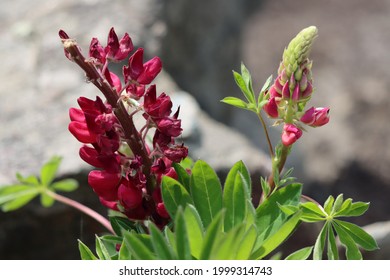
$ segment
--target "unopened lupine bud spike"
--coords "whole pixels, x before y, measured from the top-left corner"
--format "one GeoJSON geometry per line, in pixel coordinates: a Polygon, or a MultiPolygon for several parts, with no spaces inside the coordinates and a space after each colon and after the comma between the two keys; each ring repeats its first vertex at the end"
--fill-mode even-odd
{"type": "Polygon", "coordinates": [[[318,33],[317,29],[314,25],[304,29],[300,32],[297,35],[294,39],[292,39],[288,46],[285,50],[283,54],[283,64],[285,68],[286,66],[288,77],[297,69],[297,65],[301,64],[306,58],[307,60],[312,45],[318,33]]]}

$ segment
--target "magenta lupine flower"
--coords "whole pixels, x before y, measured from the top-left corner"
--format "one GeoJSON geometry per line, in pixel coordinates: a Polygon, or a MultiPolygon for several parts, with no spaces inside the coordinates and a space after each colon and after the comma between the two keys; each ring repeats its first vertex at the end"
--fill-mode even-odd
{"type": "Polygon", "coordinates": [[[118,188],[121,177],[120,173],[110,173],[106,171],[102,170],[94,170],[89,173],[88,178],[88,183],[99,197],[107,201],[114,201],[118,200],[118,188]]]}
{"type": "Polygon", "coordinates": [[[329,113],[330,109],[327,107],[324,108],[320,107],[316,108],[312,107],[306,111],[304,115],[300,118],[300,121],[308,125],[313,127],[317,127],[322,126],[328,123],[330,118],[329,117],[329,113]]]}
{"type": "Polygon", "coordinates": [[[144,49],[140,48],[129,58],[128,65],[123,67],[123,74],[125,83],[130,85],[126,89],[127,92],[132,94],[138,97],[142,97],[145,89],[144,85],[150,84],[154,79],[158,75],[162,68],[162,63],[159,57],[155,57],[148,61],[143,64],[143,50],[144,49]]]}
{"type": "Polygon", "coordinates": [[[267,113],[269,117],[273,118],[277,118],[279,114],[278,113],[278,107],[276,102],[275,97],[271,97],[268,101],[269,102],[265,104],[263,108],[266,113],[267,113]]]}
{"type": "Polygon", "coordinates": [[[103,65],[106,63],[106,60],[117,62],[127,58],[130,53],[133,49],[133,44],[131,39],[127,33],[119,40],[115,32],[114,28],[111,28],[107,40],[107,46],[103,48],[98,39],[94,37],[91,41],[89,51],[89,56],[94,59],[99,63],[103,65]]]}
{"type": "Polygon", "coordinates": [[[289,146],[296,142],[302,135],[302,130],[294,125],[292,124],[285,124],[283,129],[282,136],[282,141],[283,145],[288,146],[289,146]]]}

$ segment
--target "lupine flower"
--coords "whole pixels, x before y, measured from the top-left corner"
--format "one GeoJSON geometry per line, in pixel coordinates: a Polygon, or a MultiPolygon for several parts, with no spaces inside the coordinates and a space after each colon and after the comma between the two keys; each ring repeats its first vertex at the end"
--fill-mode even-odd
{"type": "Polygon", "coordinates": [[[125,83],[130,85],[126,89],[127,92],[132,94],[139,98],[144,94],[145,89],[144,85],[150,84],[159,73],[162,69],[162,65],[161,61],[157,56],[148,61],[143,64],[143,49],[139,48],[129,59],[128,65],[123,67],[123,74],[125,83]]]}
{"type": "Polygon", "coordinates": [[[283,128],[282,137],[282,142],[285,146],[289,146],[296,142],[302,135],[302,131],[299,127],[299,121],[313,127],[322,126],[329,122],[329,108],[311,108],[304,112],[306,103],[309,101],[313,92],[313,85],[311,69],[313,64],[308,58],[312,44],[317,36],[317,28],[312,26],[302,30],[289,44],[288,47],[284,50],[283,57],[278,70],[278,75],[267,94],[268,102],[262,107],[269,117],[278,119],[276,123],[285,123],[283,128]]]}
{"type": "Polygon", "coordinates": [[[272,118],[277,118],[279,114],[278,113],[278,107],[276,102],[275,97],[271,97],[268,102],[268,103],[265,104],[263,108],[266,113],[272,118]]]}
{"type": "Polygon", "coordinates": [[[283,129],[282,136],[282,141],[283,145],[288,146],[289,146],[296,142],[302,135],[302,130],[292,124],[285,124],[283,129]]]}
{"type": "Polygon", "coordinates": [[[329,122],[329,113],[330,109],[328,107],[322,108],[323,107],[316,108],[312,107],[306,111],[304,115],[300,118],[300,121],[310,126],[315,127],[323,126],[329,122]]]}
{"type": "Polygon", "coordinates": [[[111,28],[107,40],[107,45],[104,49],[97,38],[93,38],[91,41],[89,51],[89,56],[94,59],[99,63],[103,65],[106,63],[106,60],[114,61],[115,62],[120,61],[126,58],[130,53],[133,49],[133,44],[131,39],[127,33],[119,40],[115,32],[114,28],[111,28]]]}
{"type": "Polygon", "coordinates": [[[66,33],[61,30],[59,34],[64,44],[66,56],[71,60],[77,62],[82,68],[90,70],[94,67],[90,73],[86,70],[88,78],[100,89],[110,103],[108,104],[98,97],[94,100],[83,97],[78,98],[80,109],[72,107],[69,111],[70,121],[69,130],[78,140],[84,144],[79,151],[80,157],[86,162],[100,170],[92,170],[88,176],[88,183],[99,197],[101,204],[116,211],[120,211],[130,219],[140,220],[150,218],[159,226],[164,226],[170,218],[161,197],[161,184],[162,176],[168,176],[177,179],[177,174],[171,163],[179,162],[188,155],[187,147],[175,143],[175,138],[181,134],[181,121],[178,117],[179,109],[171,117],[172,109],[172,103],[170,97],[164,93],[157,95],[156,85],[149,85],[161,70],[162,64],[159,58],[155,57],[144,63],[143,58],[143,49],[139,49],[129,57],[128,64],[123,67],[122,78],[109,71],[109,63],[124,60],[134,48],[130,38],[127,33],[119,40],[113,28],[109,32],[106,48],[101,45],[98,39],[92,38],[89,50],[90,59],[85,59],[81,53],[81,49],[76,45],[77,49],[67,49],[67,45],[75,47],[75,41],[70,39],[66,33]],[[128,102],[130,112],[134,104],[138,104],[136,109],[125,119],[130,125],[123,125],[123,120],[116,114],[121,108],[118,103],[144,98],[143,102],[128,102]],[[132,114],[142,110],[147,124],[139,131],[131,130],[132,114]],[[147,146],[144,140],[151,127],[157,128],[154,131],[152,147],[147,146]],[[125,84],[126,92],[123,92],[121,78],[125,84]],[[109,84],[112,88],[99,87],[109,84]],[[135,138],[137,145],[133,146],[135,138]]]}

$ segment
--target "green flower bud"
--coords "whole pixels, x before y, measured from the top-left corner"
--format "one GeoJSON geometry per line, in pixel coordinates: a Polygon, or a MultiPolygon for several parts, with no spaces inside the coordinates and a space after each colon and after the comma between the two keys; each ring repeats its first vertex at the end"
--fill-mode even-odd
{"type": "Polygon", "coordinates": [[[309,54],[314,40],[317,36],[318,32],[316,26],[311,26],[304,29],[300,32],[298,34],[294,39],[292,39],[288,46],[284,51],[283,56],[283,64],[287,72],[287,76],[290,77],[292,73],[294,73],[302,63],[306,63],[309,54]]]}

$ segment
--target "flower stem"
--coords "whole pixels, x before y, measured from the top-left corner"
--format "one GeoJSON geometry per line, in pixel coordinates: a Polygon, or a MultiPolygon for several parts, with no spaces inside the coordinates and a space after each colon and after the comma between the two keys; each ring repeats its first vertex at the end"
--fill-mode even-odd
{"type": "Polygon", "coordinates": [[[257,115],[263,127],[266,137],[270,154],[271,158],[275,157],[274,156],[274,153],[273,148],[269,135],[267,127],[265,122],[261,114],[261,112],[258,112],[257,115]]]}
{"type": "Polygon", "coordinates": [[[112,233],[115,234],[115,233],[108,219],[107,219],[95,211],[88,207],[76,201],[66,197],[58,194],[49,190],[46,190],[46,194],[50,196],[56,200],[67,205],[77,209],[78,210],[84,213],[93,218],[101,224],[112,233]]]}

